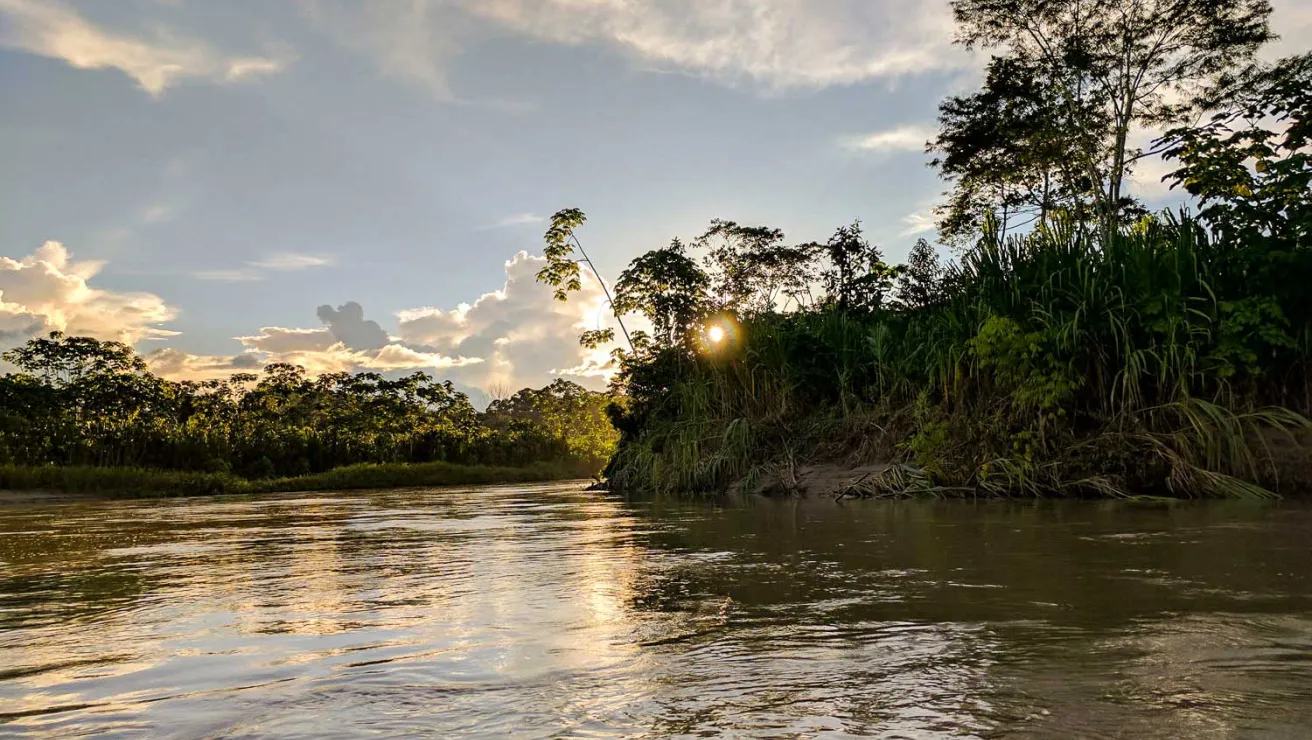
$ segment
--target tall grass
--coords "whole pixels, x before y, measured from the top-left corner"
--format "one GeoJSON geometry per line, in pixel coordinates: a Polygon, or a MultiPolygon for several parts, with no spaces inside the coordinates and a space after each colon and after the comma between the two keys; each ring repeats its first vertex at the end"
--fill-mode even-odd
{"type": "Polygon", "coordinates": [[[520,467],[471,466],[437,462],[414,464],[363,464],[338,468],[320,474],[262,480],[252,480],[225,473],[186,472],[156,469],[71,466],[0,466],[0,490],[27,491],[50,491],[129,498],[142,498],[254,493],[350,490],[537,482],[588,478],[587,470],[578,464],[556,463],[536,463],[520,467]]]}
{"type": "Polygon", "coordinates": [[[1263,290],[1253,260],[1307,260],[1303,254],[1236,254],[1188,218],[1147,219],[1118,233],[1098,235],[1065,223],[1006,240],[989,235],[948,272],[929,306],[854,313],[827,310],[742,316],[741,343],[722,353],[689,353],[674,347],[630,370],[631,428],[607,473],[617,487],[683,491],[715,491],[768,474],[784,479],[800,465],[815,459],[894,462],[894,472],[869,485],[871,494],[931,492],[937,495],[1265,496],[1281,484],[1268,441],[1307,429],[1310,295],[1263,290]]]}

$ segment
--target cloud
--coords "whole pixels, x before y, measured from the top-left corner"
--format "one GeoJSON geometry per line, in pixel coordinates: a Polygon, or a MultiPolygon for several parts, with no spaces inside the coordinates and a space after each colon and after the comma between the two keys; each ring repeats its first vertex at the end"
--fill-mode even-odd
{"type": "Polygon", "coordinates": [[[284,253],[273,253],[266,258],[248,263],[251,267],[275,271],[293,271],[335,265],[335,258],[331,256],[299,253],[284,253]]]}
{"type": "Polygon", "coordinates": [[[314,25],[345,48],[373,60],[383,74],[423,88],[440,100],[454,100],[449,84],[446,66],[448,60],[461,52],[461,46],[456,40],[462,34],[456,26],[462,14],[448,12],[445,0],[362,0],[345,4],[323,0],[307,0],[301,5],[314,25]]]}
{"type": "MultiPolygon", "coordinates": [[[[359,302],[320,306],[316,312],[322,326],[310,328],[263,327],[258,333],[237,337],[243,350],[233,355],[195,355],[170,346],[145,355],[152,372],[173,380],[203,380],[258,370],[269,363],[281,362],[301,365],[312,375],[334,372],[397,372],[426,371],[468,388],[545,386],[553,377],[566,376],[599,388],[614,371],[607,348],[582,349],[575,340],[581,331],[614,325],[600,283],[586,271],[582,277],[583,287],[565,303],[554,300],[551,289],[535,281],[545,260],[522,251],[505,263],[506,278],[502,288],[451,309],[428,307],[399,312],[399,336],[392,336],[376,321],[368,319],[359,302]]],[[[0,258],[0,339],[10,346],[53,329],[131,343],[177,335],[158,326],[174,318],[176,311],[155,294],[110,292],[88,284],[103,266],[96,262],[71,260],[61,244],[49,242],[22,260],[0,258]]]]}
{"type": "Polygon", "coordinates": [[[224,282],[247,282],[264,280],[264,276],[260,273],[249,269],[213,269],[211,270],[199,270],[189,273],[192,277],[202,280],[224,282]]]}
{"type": "Polygon", "coordinates": [[[937,226],[932,205],[903,216],[902,222],[907,226],[897,236],[906,237],[935,231],[937,226]]]}
{"type": "Polygon", "coordinates": [[[180,381],[185,380],[199,381],[219,379],[225,379],[236,373],[246,373],[259,372],[265,362],[256,354],[240,354],[233,356],[194,355],[174,348],[161,348],[144,356],[150,371],[163,378],[180,381]]]}
{"type": "Polygon", "coordinates": [[[354,349],[382,349],[390,343],[390,337],[377,322],[364,319],[363,307],[358,302],[349,302],[335,309],[328,305],[319,306],[316,314],[327,327],[330,334],[338,341],[354,349]]]}
{"type": "Polygon", "coordinates": [[[92,261],[73,261],[62,243],[48,241],[30,255],[17,260],[0,256],[0,341],[12,345],[53,330],[133,343],[172,336],[177,333],[158,327],[176,317],[176,311],[157,295],[141,292],[117,292],[93,287],[90,282],[103,267],[103,263],[92,261]]]}
{"type": "Polygon", "coordinates": [[[173,349],[156,351],[146,358],[153,371],[170,379],[203,379],[225,377],[231,373],[257,370],[270,363],[287,363],[303,366],[311,377],[327,373],[373,371],[425,371],[436,373],[481,364],[482,358],[452,356],[427,348],[407,346],[390,337],[377,322],[365,319],[363,306],[355,302],[348,302],[336,308],[326,305],[319,307],[318,316],[325,326],[316,328],[263,327],[258,334],[236,337],[245,350],[234,356],[193,355],[173,349]]]}
{"type": "Polygon", "coordinates": [[[150,204],[142,213],[140,219],[143,224],[157,224],[167,222],[173,217],[175,209],[173,205],[163,202],[159,202],[150,204]]]}
{"type": "Polygon", "coordinates": [[[927,126],[906,125],[891,129],[862,135],[841,138],[840,143],[844,148],[859,151],[885,153],[890,152],[924,152],[927,141],[935,137],[936,130],[927,126]]]}
{"type": "Polygon", "coordinates": [[[286,272],[336,265],[336,258],[330,255],[320,255],[297,253],[274,253],[263,259],[247,262],[246,267],[236,268],[203,269],[190,272],[191,277],[201,280],[227,282],[250,282],[264,280],[268,271],[286,272]]]}
{"type": "Polygon", "coordinates": [[[621,0],[466,0],[464,5],[480,17],[533,38],[568,44],[600,43],[618,48],[649,63],[664,64],[730,82],[745,78],[775,90],[799,88],[813,89],[963,67],[967,56],[950,48],[952,22],[948,3],[919,0],[833,0],[823,3],[804,0],[665,0],[658,2],[625,2],[621,0]]]}
{"type": "Polygon", "coordinates": [[[543,223],[547,220],[544,216],[530,212],[526,212],[508,216],[500,220],[486,229],[503,228],[539,224],[543,223]]]}
{"type": "Polygon", "coordinates": [[[747,81],[771,91],[814,89],[970,67],[969,55],[951,46],[952,22],[948,3],[919,0],[830,0],[822,3],[803,0],[480,0],[356,0],[347,3],[307,0],[306,11],[316,26],[345,47],[372,59],[383,74],[425,87],[439,98],[461,103],[450,87],[448,66],[474,39],[511,33],[537,41],[568,45],[605,46],[632,57],[641,67],[683,70],[728,84],[747,81]]]}
{"type": "Polygon", "coordinates": [[[281,356],[304,353],[326,352],[338,343],[327,328],[300,329],[296,328],[263,327],[258,335],[236,337],[248,350],[269,355],[281,356]]]}
{"type": "Polygon", "coordinates": [[[99,28],[69,6],[57,0],[0,0],[0,12],[10,20],[6,31],[0,34],[0,46],[61,60],[78,69],[117,69],[135,80],[142,89],[154,97],[185,78],[230,83],[279,72],[288,60],[258,56],[241,56],[221,53],[202,40],[183,37],[162,28],[156,28],[148,39],[99,28]]]}
{"type": "Polygon", "coordinates": [[[554,300],[551,289],[536,282],[535,276],[546,260],[522,251],[505,264],[506,282],[500,290],[484,294],[471,304],[462,304],[453,309],[428,307],[399,312],[399,337],[408,346],[426,347],[442,353],[484,359],[483,363],[454,374],[455,378],[469,385],[485,388],[501,385],[514,388],[543,385],[554,376],[566,375],[581,379],[591,378],[594,386],[614,370],[609,363],[609,347],[591,351],[578,345],[576,339],[581,330],[602,328],[613,324],[601,286],[586,270],[583,275],[583,288],[564,303],[554,300]]]}

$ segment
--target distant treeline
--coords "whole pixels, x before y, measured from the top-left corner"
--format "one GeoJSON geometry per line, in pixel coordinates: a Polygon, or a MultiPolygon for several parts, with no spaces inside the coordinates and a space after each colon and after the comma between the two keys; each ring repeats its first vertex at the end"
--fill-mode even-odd
{"type": "Polygon", "coordinates": [[[4,358],[21,372],[0,376],[0,465],[129,467],[232,474],[251,479],[304,475],[362,463],[448,463],[484,466],[521,466],[550,462],[584,476],[599,471],[611,453],[617,436],[604,411],[612,398],[560,379],[540,390],[525,389],[478,412],[465,394],[420,372],[393,380],[374,373],[331,373],[310,379],[302,368],[286,364],[269,364],[260,375],[239,373],[225,380],[174,383],[151,374],[142,359],[124,344],[53,333],[5,353],[4,358]]]}
{"type": "MultiPolygon", "coordinates": [[[[606,474],[614,488],[688,492],[766,486],[793,490],[804,467],[815,462],[891,462],[886,473],[861,478],[853,492],[877,495],[1263,496],[1312,484],[1304,434],[1312,393],[1312,53],[1262,65],[1253,54],[1270,36],[1267,2],[1191,0],[1101,3],[956,0],[959,40],[995,52],[982,90],[943,102],[934,161],[951,188],[938,225],[957,258],[944,264],[934,246],[921,240],[903,265],[888,264],[857,223],[842,227],[825,243],[790,243],[780,230],[719,220],[689,245],[679,241],[634,259],[615,284],[615,315],[641,314],[654,331],[629,333],[616,382],[628,398],[614,420],[624,436],[606,474]],[[1151,215],[1127,190],[1136,160],[1158,154],[1174,168],[1164,181],[1194,197],[1195,213],[1151,215]],[[1145,150],[1129,144],[1137,127],[1167,129],[1145,150]]],[[[548,267],[538,276],[566,298],[578,286],[581,210],[558,212],[546,236],[548,267]]],[[[585,344],[617,339],[610,333],[590,332],[585,344]]]]}

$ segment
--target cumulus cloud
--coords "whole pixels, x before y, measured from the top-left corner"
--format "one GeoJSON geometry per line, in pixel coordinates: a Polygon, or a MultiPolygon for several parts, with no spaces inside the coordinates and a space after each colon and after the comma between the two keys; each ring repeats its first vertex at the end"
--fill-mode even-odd
{"type": "Polygon", "coordinates": [[[90,282],[103,267],[103,263],[94,261],[73,261],[65,247],[57,242],[49,241],[29,255],[17,260],[0,256],[0,339],[7,344],[17,343],[52,330],[134,343],[142,340],[168,337],[177,334],[158,326],[176,317],[176,311],[157,295],[141,292],[117,292],[93,287],[90,282]]]}
{"type": "Polygon", "coordinates": [[[313,328],[263,327],[258,334],[236,337],[245,350],[234,356],[194,355],[172,349],[157,350],[146,357],[152,371],[171,379],[203,379],[225,377],[233,373],[257,370],[270,363],[286,363],[303,366],[311,377],[327,373],[371,371],[383,372],[404,371],[425,371],[435,374],[481,364],[483,358],[448,355],[429,348],[407,346],[389,337],[377,322],[365,318],[363,307],[354,301],[335,308],[325,304],[316,311],[324,326],[313,328]]]}
{"type": "Polygon", "coordinates": [[[562,375],[591,380],[595,386],[611,371],[607,348],[589,350],[578,346],[576,339],[581,330],[603,328],[612,322],[601,285],[585,270],[582,289],[564,303],[554,300],[551,289],[536,282],[535,276],[546,260],[522,251],[506,263],[506,281],[502,289],[485,294],[471,304],[462,304],[453,309],[428,307],[399,312],[399,336],[406,345],[425,347],[447,354],[484,359],[484,363],[453,375],[469,385],[485,388],[496,386],[519,387],[544,384],[552,377],[562,375]]]}
{"type": "Polygon", "coordinates": [[[839,141],[843,147],[851,150],[882,153],[903,151],[908,152],[923,152],[927,142],[936,135],[936,131],[928,126],[907,125],[862,135],[845,137],[839,141]]]}
{"type": "Polygon", "coordinates": [[[906,227],[898,234],[901,238],[925,233],[933,231],[937,228],[933,205],[926,205],[918,210],[904,216],[902,220],[906,227]]]}
{"type": "Polygon", "coordinates": [[[320,306],[317,311],[318,318],[326,325],[329,332],[336,340],[353,349],[382,349],[390,343],[390,337],[377,322],[365,319],[363,308],[358,302],[349,302],[335,309],[329,305],[320,306]]]}
{"type": "Polygon", "coordinates": [[[264,361],[257,354],[240,354],[232,356],[195,355],[173,348],[163,348],[147,354],[144,358],[151,372],[163,378],[180,381],[185,380],[199,381],[221,379],[225,379],[236,373],[256,373],[262,368],[264,361]]]}
{"type": "Polygon", "coordinates": [[[61,60],[73,67],[81,69],[117,69],[135,80],[141,88],[154,97],[184,79],[200,79],[224,83],[230,83],[279,72],[287,61],[271,57],[234,55],[221,52],[202,40],[183,37],[158,27],[148,39],[100,28],[59,0],[0,0],[0,13],[10,21],[0,28],[0,46],[61,60]]]}

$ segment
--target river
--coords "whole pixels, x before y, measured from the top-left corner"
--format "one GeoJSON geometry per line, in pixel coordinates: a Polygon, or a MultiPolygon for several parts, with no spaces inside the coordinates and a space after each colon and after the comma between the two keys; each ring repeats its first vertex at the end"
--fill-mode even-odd
{"type": "Polygon", "coordinates": [[[558,485],[148,501],[33,501],[0,505],[0,736],[200,738],[471,737],[1308,738],[1312,729],[1312,509],[1305,505],[1186,504],[1167,506],[762,500],[709,503],[627,500],[558,485]]]}

